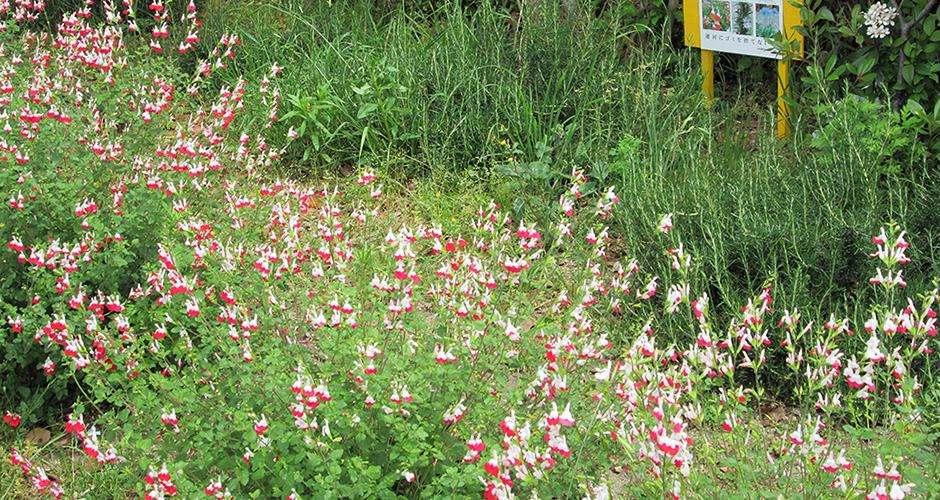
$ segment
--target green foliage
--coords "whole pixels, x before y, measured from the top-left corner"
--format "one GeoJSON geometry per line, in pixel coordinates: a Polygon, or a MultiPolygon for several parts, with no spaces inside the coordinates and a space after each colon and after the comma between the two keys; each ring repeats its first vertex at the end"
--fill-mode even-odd
{"type": "Polygon", "coordinates": [[[872,101],[881,98],[882,86],[886,86],[891,94],[891,104],[894,111],[901,110],[909,101],[931,110],[940,92],[940,81],[937,76],[938,64],[932,55],[940,42],[939,15],[936,4],[923,0],[914,2],[902,2],[892,21],[886,28],[886,36],[880,37],[872,30],[873,22],[866,17],[868,5],[845,2],[830,6],[820,2],[806,2],[801,11],[803,26],[799,30],[806,38],[810,65],[808,75],[802,77],[810,92],[806,94],[811,100],[818,97],[820,78],[844,73],[854,75],[848,91],[872,101]],[[827,71],[812,73],[815,66],[825,67],[827,71]]]}
{"type": "MultiPolygon", "coordinates": [[[[911,104],[899,116],[873,101],[836,102],[821,85],[811,127],[797,122],[794,142],[782,148],[767,135],[774,113],[747,102],[732,106],[703,103],[697,59],[665,50],[624,55],[607,49],[628,31],[609,32],[596,17],[577,23],[547,2],[508,31],[505,15],[488,3],[466,10],[453,2],[429,13],[380,13],[363,3],[239,4],[233,32],[256,44],[228,75],[217,64],[193,82],[173,71],[167,58],[141,53],[111,75],[82,65],[84,106],[58,95],[76,84],[46,85],[72,122],[55,120],[48,101],[13,109],[0,186],[12,199],[2,213],[3,263],[3,407],[21,415],[24,427],[2,427],[18,450],[0,473],[17,495],[49,465],[19,436],[38,421],[58,427],[53,398],[72,403],[67,429],[100,469],[91,479],[118,494],[198,496],[210,492],[253,498],[457,498],[508,493],[564,498],[599,495],[612,464],[629,465],[632,494],[657,498],[685,492],[745,499],[775,491],[810,497],[865,495],[877,487],[876,458],[926,494],[937,490],[934,454],[937,358],[928,354],[935,331],[937,231],[933,172],[918,151],[915,134],[933,135],[936,110],[911,104]],[[317,188],[260,174],[277,161],[282,143],[294,158],[326,169],[353,159],[358,176],[317,188]],[[757,411],[776,395],[789,399],[797,416],[766,432],[757,411]],[[829,488],[839,475],[822,467],[844,450],[860,475],[844,490],[829,488]],[[168,82],[192,83],[202,101],[186,101],[168,82]],[[883,219],[911,229],[908,239],[894,223],[884,236],[873,233],[883,219]],[[852,373],[868,376],[875,390],[857,388],[852,373]],[[372,166],[394,187],[383,196],[372,166]],[[463,196],[468,185],[490,203],[463,196]],[[420,195],[405,202],[395,196],[409,189],[420,195]],[[286,69],[279,81],[272,56],[286,69]],[[283,29],[259,29],[263,19],[283,29]]],[[[67,78],[63,67],[7,73],[17,96],[40,78],[67,78]]],[[[875,66],[833,64],[814,71],[819,83],[875,66]]],[[[74,497],[84,493],[85,482],[60,480],[74,497]]],[[[53,57],[54,64],[79,64],[77,58],[53,57]]]]}
{"type": "Polygon", "coordinates": [[[315,164],[322,162],[328,164],[335,160],[326,152],[335,150],[335,142],[341,140],[347,122],[340,122],[341,104],[326,85],[320,85],[314,96],[288,95],[287,100],[291,108],[281,119],[282,123],[288,124],[296,135],[289,143],[289,149],[295,159],[299,157],[299,164],[305,164],[310,160],[315,164]]]}
{"type": "MultiPolygon", "coordinates": [[[[526,13],[525,29],[506,28],[509,17],[493,5],[483,4],[464,11],[455,1],[440,5],[432,18],[413,17],[405,10],[379,18],[364,4],[318,4],[307,9],[302,4],[261,7],[261,14],[235,21],[233,29],[252,41],[245,58],[253,63],[245,72],[261,77],[253,68],[263,68],[276,61],[286,69],[279,88],[285,95],[312,98],[311,89],[325,90],[340,117],[328,130],[340,133],[320,148],[320,162],[329,157],[324,169],[349,160],[364,162],[406,157],[413,164],[401,172],[409,176],[443,168],[455,175],[468,171],[476,177],[488,178],[501,152],[488,137],[495,122],[507,128],[503,133],[526,155],[534,158],[539,141],[555,147],[554,156],[570,164],[580,144],[589,148],[594,156],[608,147],[598,143],[609,130],[624,127],[615,97],[618,86],[628,84],[630,74],[618,71],[620,53],[610,48],[631,33],[625,27],[612,30],[603,18],[586,17],[582,23],[562,16],[560,8],[547,3],[526,13]],[[260,19],[286,27],[282,30],[262,29],[252,22],[260,19]]],[[[295,143],[297,157],[302,158],[309,145],[295,143]]],[[[287,121],[298,130],[298,121],[287,121]]]]}
{"type": "Polygon", "coordinates": [[[415,130],[421,130],[413,120],[413,110],[408,107],[409,88],[401,83],[410,83],[411,76],[407,74],[402,75],[399,69],[387,62],[387,58],[383,57],[377,60],[370,61],[365,65],[366,73],[363,78],[352,84],[351,89],[355,95],[347,112],[355,111],[354,117],[350,117],[354,129],[351,136],[358,138],[358,156],[362,157],[364,150],[374,154],[381,154],[398,149],[413,153],[416,139],[420,136],[415,130]]]}
{"type": "Polygon", "coordinates": [[[824,105],[820,104],[814,112],[819,116],[825,116],[828,112],[830,118],[823,121],[824,125],[809,145],[820,149],[816,157],[831,164],[850,163],[865,171],[873,170],[886,175],[896,175],[902,172],[902,160],[906,164],[904,170],[909,171],[926,161],[926,152],[917,138],[917,130],[912,130],[916,119],[907,107],[901,113],[887,109],[885,105],[855,96],[850,95],[844,99],[824,105]],[[840,156],[847,153],[847,159],[840,156]]]}
{"type": "Polygon", "coordinates": [[[675,48],[683,45],[681,24],[682,20],[681,2],[671,1],[637,0],[596,0],[588,11],[592,11],[600,18],[605,20],[613,27],[622,27],[631,30],[630,36],[619,39],[619,45],[628,52],[638,48],[643,50],[665,43],[675,48]]]}
{"type": "Polygon", "coordinates": [[[925,138],[925,144],[933,150],[940,150],[940,121],[940,100],[936,101],[932,110],[926,109],[918,102],[914,100],[909,100],[902,112],[914,117],[905,124],[914,129],[921,137],[925,138]]]}
{"type": "MultiPolygon", "coordinates": [[[[497,164],[494,172],[508,179],[505,188],[508,192],[517,193],[512,200],[513,216],[517,219],[533,217],[543,225],[548,224],[559,207],[558,198],[576,178],[577,165],[587,158],[582,148],[571,157],[573,161],[562,160],[556,165],[553,154],[555,149],[542,142],[538,142],[535,147],[535,153],[531,161],[525,161],[525,156],[521,150],[514,148],[510,149],[505,163],[497,164]]],[[[588,182],[583,184],[579,183],[579,194],[584,195],[591,195],[595,193],[596,182],[588,182]]]]}

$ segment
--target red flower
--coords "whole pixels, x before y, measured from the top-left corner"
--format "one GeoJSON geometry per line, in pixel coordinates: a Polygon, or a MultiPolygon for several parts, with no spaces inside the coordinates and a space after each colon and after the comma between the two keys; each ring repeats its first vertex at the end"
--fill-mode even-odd
{"type": "Polygon", "coordinates": [[[499,469],[497,455],[495,451],[493,453],[493,458],[488,461],[484,466],[486,472],[496,477],[499,477],[499,469]]]}
{"type": "Polygon", "coordinates": [[[3,420],[7,423],[14,427],[18,426],[21,420],[19,415],[15,413],[11,414],[8,410],[3,420]]]}
{"type": "Polygon", "coordinates": [[[467,447],[471,450],[477,452],[481,452],[485,450],[486,446],[484,442],[480,439],[481,434],[475,434],[467,443],[467,447]]]}
{"type": "Polygon", "coordinates": [[[265,415],[263,413],[260,420],[256,420],[254,428],[255,432],[260,435],[268,429],[268,422],[265,415]]]}

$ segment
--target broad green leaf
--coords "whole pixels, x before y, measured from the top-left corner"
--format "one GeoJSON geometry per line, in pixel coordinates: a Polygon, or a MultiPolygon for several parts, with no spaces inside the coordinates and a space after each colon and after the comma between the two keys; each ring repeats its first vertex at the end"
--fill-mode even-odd
{"type": "Polygon", "coordinates": [[[136,442],[137,448],[143,451],[149,451],[153,444],[152,439],[148,438],[143,438],[136,442]]]}
{"type": "Polygon", "coordinates": [[[914,80],[914,68],[911,64],[907,63],[902,68],[902,76],[905,82],[909,84],[912,84],[914,80]]]}

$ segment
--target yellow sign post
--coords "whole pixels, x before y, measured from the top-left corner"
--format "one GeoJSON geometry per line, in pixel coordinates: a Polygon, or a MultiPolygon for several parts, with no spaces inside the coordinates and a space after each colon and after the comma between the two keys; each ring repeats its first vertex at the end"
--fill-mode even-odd
{"type": "Polygon", "coordinates": [[[708,99],[714,99],[714,52],[724,52],[778,59],[777,133],[780,139],[789,138],[789,107],[785,99],[790,96],[788,60],[792,59],[772,50],[767,40],[782,32],[786,38],[799,47],[799,53],[793,55],[797,58],[802,57],[803,37],[792,28],[801,24],[800,15],[800,6],[788,0],[683,0],[685,42],[687,46],[701,48],[703,92],[708,99]]]}
{"type": "Polygon", "coordinates": [[[777,129],[779,138],[784,140],[789,138],[790,130],[790,114],[789,105],[783,97],[790,97],[789,76],[789,65],[786,60],[781,59],[777,61],[778,75],[777,117],[777,129]]]}
{"type": "Polygon", "coordinates": [[[714,98],[714,52],[710,50],[701,50],[701,57],[702,71],[704,78],[702,88],[706,98],[710,100],[714,98]]]}

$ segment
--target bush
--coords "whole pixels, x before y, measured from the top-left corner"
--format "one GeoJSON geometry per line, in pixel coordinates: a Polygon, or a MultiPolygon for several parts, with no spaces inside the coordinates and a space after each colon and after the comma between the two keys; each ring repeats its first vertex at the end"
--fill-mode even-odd
{"type": "MultiPolygon", "coordinates": [[[[62,24],[55,41],[44,33],[26,37],[27,43],[9,55],[16,62],[5,70],[6,131],[0,181],[9,193],[7,209],[0,213],[0,236],[13,251],[2,258],[6,276],[0,285],[4,318],[28,331],[42,328],[38,319],[59,311],[67,303],[59,298],[68,295],[81,307],[86,301],[101,302],[104,297],[127,291],[145,277],[144,265],[157,255],[157,246],[173,222],[168,197],[141,194],[127,185],[145,183],[172,190],[156,173],[142,178],[141,168],[145,162],[153,166],[152,152],[165,140],[169,127],[176,128],[170,107],[175,77],[171,66],[154,57],[158,73],[127,66],[122,37],[108,27],[92,29],[81,22],[77,25],[62,24]],[[95,55],[82,54],[75,49],[84,42],[98,50],[95,55]],[[26,96],[25,106],[15,109],[12,100],[26,96]],[[46,295],[46,284],[54,282],[57,295],[46,295]],[[69,282],[80,275],[80,283],[69,282]]],[[[30,424],[53,416],[75,387],[67,390],[59,378],[51,391],[40,390],[46,382],[37,370],[51,353],[5,328],[0,351],[7,362],[2,365],[4,399],[21,400],[30,424]]],[[[9,38],[23,32],[14,22],[4,34],[9,38]]],[[[167,159],[157,159],[163,170],[168,169],[167,159]]]]}
{"type": "MultiPolygon", "coordinates": [[[[939,17],[936,2],[923,1],[901,3],[900,10],[878,1],[870,5],[841,2],[831,6],[818,2],[807,2],[800,13],[805,25],[798,30],[805,36],[809,47],[807,73],[802,79],[809,86],[805,96],[816,101],[827,80],[839,79],[843,74],[850,86],[849,91],[870,101],[880,100],[887,88],[892,109],[897,112],[908,105],[922,110],[934,110],[940,84],[936,76],[937,64],[931,55],[940,41],[940,33],[937,29],[939,17]]],[[[930,127],[928,144],[936,151],[937,144],[929,111],[920,120],[925,128],[930,127]]],[[[909,127],[919,127],[912,122],[909,127]]]]}

